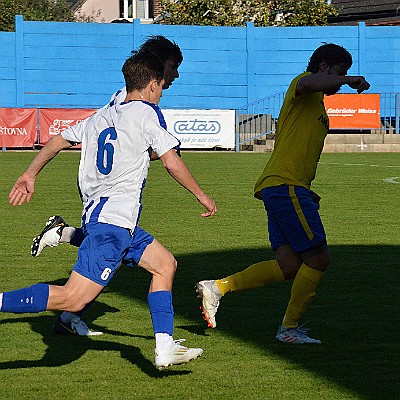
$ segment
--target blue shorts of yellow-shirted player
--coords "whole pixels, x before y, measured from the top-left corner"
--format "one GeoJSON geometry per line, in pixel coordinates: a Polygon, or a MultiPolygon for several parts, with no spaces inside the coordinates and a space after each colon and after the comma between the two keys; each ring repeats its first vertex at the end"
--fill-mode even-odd
{"type": "Polygon", "coordinates": [[[324,228],[318,212],[318,204],[313,201],[312,194],[313,192],[303,187],[295,186],[282,185],[280,186],[263,188],[261,192],[264,205],[268,215],[268,227],[270,243],[273,250],[282,245],[290,244],[297,253],[302,253],[309,250],[314,247],[326,242],[326,236],[324,228]]]}

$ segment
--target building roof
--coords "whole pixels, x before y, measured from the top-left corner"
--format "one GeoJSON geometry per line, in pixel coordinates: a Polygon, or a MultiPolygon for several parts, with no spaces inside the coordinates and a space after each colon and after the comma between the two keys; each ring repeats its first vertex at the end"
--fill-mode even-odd
{"type": "Polygon", "coordinates": [[[369,25],[400,25],[400,0],[332,0],[331,4],[335,5],[339,12],[338,17],[328,19],[330,24],[339,25],[354,25],[362,21],[369,25]]]}

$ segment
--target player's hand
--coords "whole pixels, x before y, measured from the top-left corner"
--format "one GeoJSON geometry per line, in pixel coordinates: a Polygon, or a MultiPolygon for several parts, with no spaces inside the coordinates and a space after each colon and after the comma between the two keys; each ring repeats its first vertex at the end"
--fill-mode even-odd
{"type": "Polygon", "coordinates": [[[202,205],[206,207],[208,211],[201,214],[202,217],[208,217],[212,216],[217,212],[217,208],[215,202],[211,198],[206,195],[202,196],[204,197],[198,198],[198,200],[202,205]]]}
{"type": "Polygon", "coordinates": [[[18,205],[21,206],[25,202],[29,203],[30,200],[34,193],[35,179],[25,173],[19,177],[13,186],[9,194],[9,204],[12,204],[14,206],[18,205]]]}
{"type": "Polygon", "coordinates": [[[357,91],[359,94],[366,90],[370,89],[370,85],[363,76],[352,76],[350,77],[350,81],[348,84],[351,88],[357,90],[357,91]]]}

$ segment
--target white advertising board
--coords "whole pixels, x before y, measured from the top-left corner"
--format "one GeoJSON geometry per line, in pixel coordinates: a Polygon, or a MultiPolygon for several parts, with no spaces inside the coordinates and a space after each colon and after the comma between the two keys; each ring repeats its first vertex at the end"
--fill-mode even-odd
{"type": "Polygon", "coordinates": [[[181,149],[195,149],[219,147],[231,149],[235,147],[235,110],[220,110],[216,109],[212,110],[174,110],[168,109],[162,111],[166,121],[169,132],[173,134],[181,143],[181,149]]]}

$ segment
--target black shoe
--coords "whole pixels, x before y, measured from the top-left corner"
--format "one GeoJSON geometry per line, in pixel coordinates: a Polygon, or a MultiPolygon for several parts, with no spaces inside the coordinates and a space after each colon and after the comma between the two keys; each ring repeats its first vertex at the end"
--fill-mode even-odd
{"type": "Polygon", "coordinates": [[[45,247],[53,247],[57,246],[60,242],[61,237],[64,227],[69,226],[64,219],[60,216],[51,216],[47,222],[45,227],[39,235],[34,238],[31,247],[31,256],[35,257],[39,256],[42,251],[45,247]]]}

